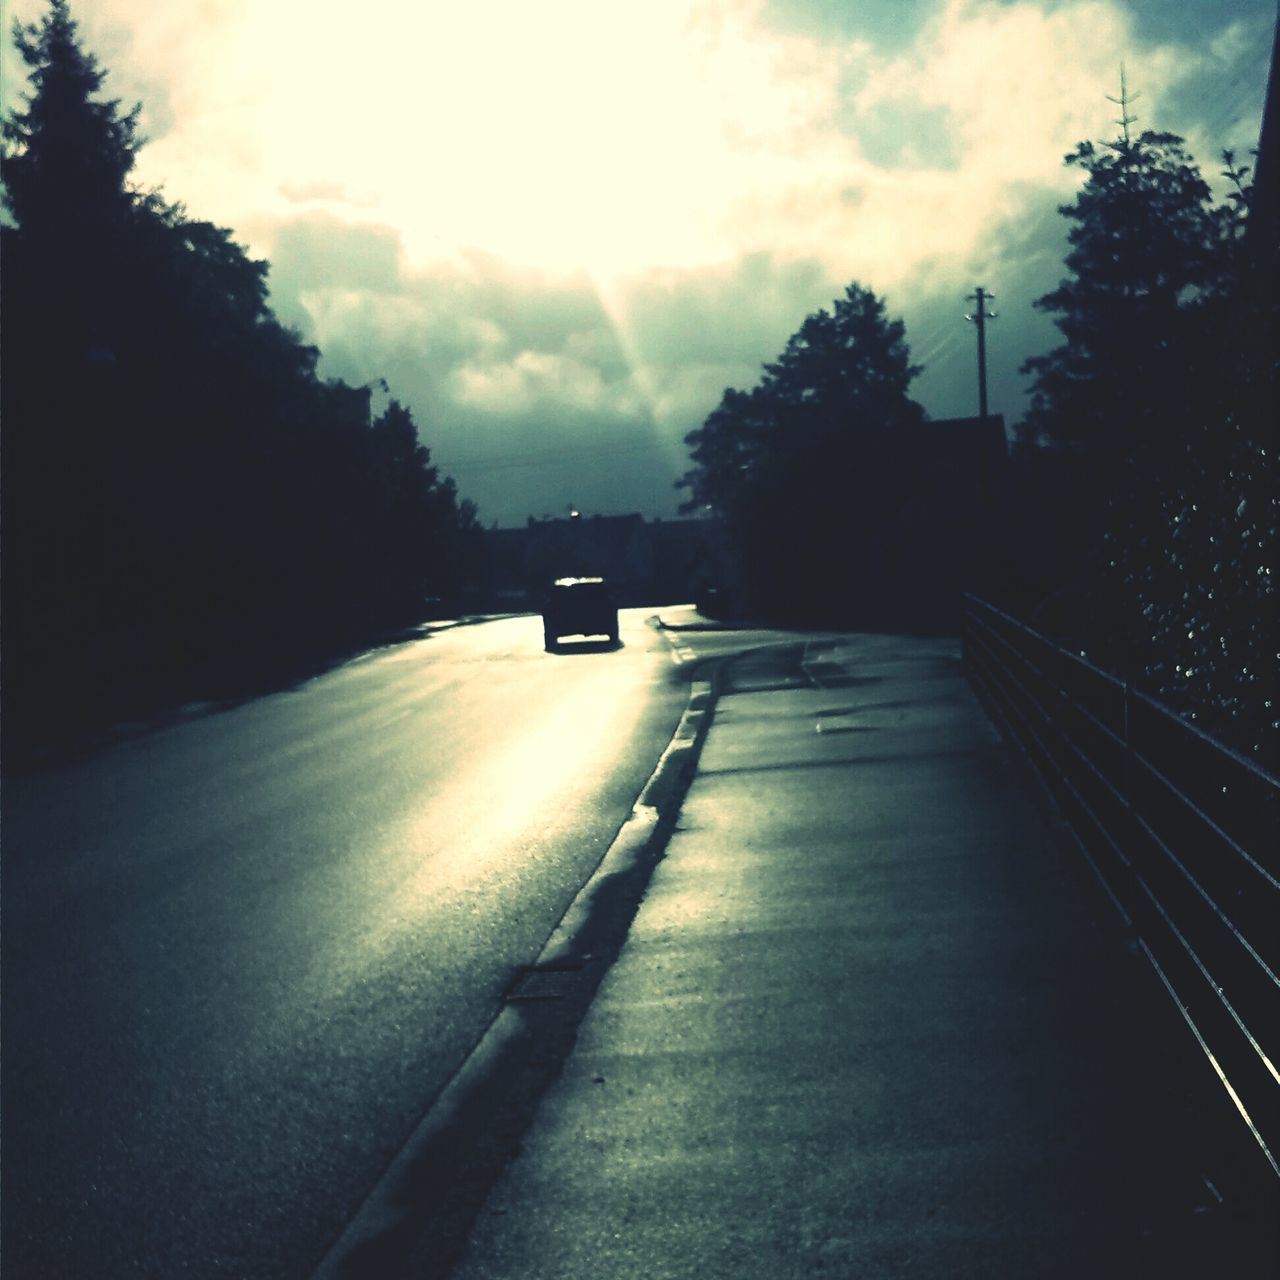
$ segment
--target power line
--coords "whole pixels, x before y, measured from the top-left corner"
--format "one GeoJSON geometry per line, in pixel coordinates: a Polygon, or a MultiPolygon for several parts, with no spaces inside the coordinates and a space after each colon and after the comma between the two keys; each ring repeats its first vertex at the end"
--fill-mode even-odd
{"type": "Polygon", "coordinates": [[[440,457],[433,448],[432,453],[433,462],[448,471],[464,469],[470,471],[504,470],[517,467],[547,465],[568,461],[578,458],[590,458],[607,456],[625,456],[643,452],[650,453],[657,452],[652,442],[627,445],[605,445],[592,447],[545,451],[520,455],[504,455],[492,460],[453,460],[440,457]]]}

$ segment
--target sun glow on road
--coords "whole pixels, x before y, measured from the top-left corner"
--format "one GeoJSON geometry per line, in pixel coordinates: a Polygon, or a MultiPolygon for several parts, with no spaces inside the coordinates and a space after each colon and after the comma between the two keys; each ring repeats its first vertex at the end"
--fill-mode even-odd
{"type": "Polygon", "coordinates": [[[578,797],[599,790],[601,773],[630,736],[645,703],[637,692],[635,667],[611,654],[560,659],[549,655],[545,661],[573,663],[575,679],[553,700],[551,712],[513,740],[504,740],[504,723],[492,726],[492,749],[483,753],[483,759],[408,822],[385,836],[397,859],[413,868],[399,882],[393,907],[385,916],[386,943],[415,926],[427,908],[445,897],[493,891],[505,879],[514,878],[578,797]]]}

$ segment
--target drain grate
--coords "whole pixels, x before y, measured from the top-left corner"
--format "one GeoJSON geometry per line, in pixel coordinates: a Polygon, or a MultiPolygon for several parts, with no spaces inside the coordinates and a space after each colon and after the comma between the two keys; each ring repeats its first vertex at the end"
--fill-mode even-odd
{"type": "Polygon", "coordinates": [[[568,961],[539,966],[531,966],[519,969],[504,998],[509,1002],[535,1001],[563,999],[576,993],[580,988],[584,963],[579,961],[568,961]]]}
{"type": "Polygon", "coordinates": [[[883,677],[877,676],[856,676],[851,674],[839,663],[825,659],[808,660],[803,663],[803,670],[815,686],[822,689],[836,689],[862,687],[879,683],[883,677]]]}

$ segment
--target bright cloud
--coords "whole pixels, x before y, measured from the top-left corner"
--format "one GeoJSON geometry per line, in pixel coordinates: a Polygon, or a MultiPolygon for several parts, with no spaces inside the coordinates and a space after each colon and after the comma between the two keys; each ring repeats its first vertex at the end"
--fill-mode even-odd
{"type": "MultiPolygon", "coordinates": [[[[1268,0],[1160,7],[1129,0],[869,0],[841,7],[810,0],[544,0],[366,1],[356,9],[300,0],[157,6],[150,0],[72,0],[87,43],[111,73],[111,94],[145,105],[138,179],[224,226],[272,263],[273,304],[325,352],[325,370],[360,383],[383,377],[414,410],[437,457],[488,517],[508,521],[573,500],[586,509],[673,511],[670,482],[686,465],[681,438],[708,414],[727,385],[749,386],[802,319],[856,279],[885,295],[928,371],[916,391],[937,417],[973,411],[973,346],[963,298],[979,283],[997,291],[1002,318],[991,334],[993,404],[1013,420],[1021,411],[1020,362],[1055,339],[1030,303],[1060,276],[1065,226],[1055,211],[1079,177],[1060,162],[1078,140],[1113,135],[1120,61],[1140,99],[1141,125],[1182,132],[1209,173],[1223,144],[1246,153],[1256,138],[1274,14],[1268,0]]],[[[39,16],[37,0],[13,0],[19,18],[39,16]]]]}
{"type": "Polygon", "coordinates": [[[641,411],[641,400],[627,382],[607,384],[598,366],[565,354],[522,350],[509,359],[491,360],[473,359],[455,369],[452,379],[457,401],[465,406],[500,415],[519,416],[533,409],[633,416],[641,411]]]}

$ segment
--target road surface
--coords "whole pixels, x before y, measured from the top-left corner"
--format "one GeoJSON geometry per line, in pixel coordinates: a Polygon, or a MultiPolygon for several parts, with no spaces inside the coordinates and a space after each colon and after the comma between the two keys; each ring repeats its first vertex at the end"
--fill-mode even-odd
{"type": "Polygon", "coordinates": [[[529,962],[615,835],[677,723],[686,695],[667,641],[644,621],[647,611],[623,611],[623,644],[544,654],[536,616],[435,631],[423,639],[370,653],[298,688],[119,743],[84,760],[6,779],[3,792],[3,1259],[7,1275],[305,1277],[492,1018],[515,968],[529,962]]]}

